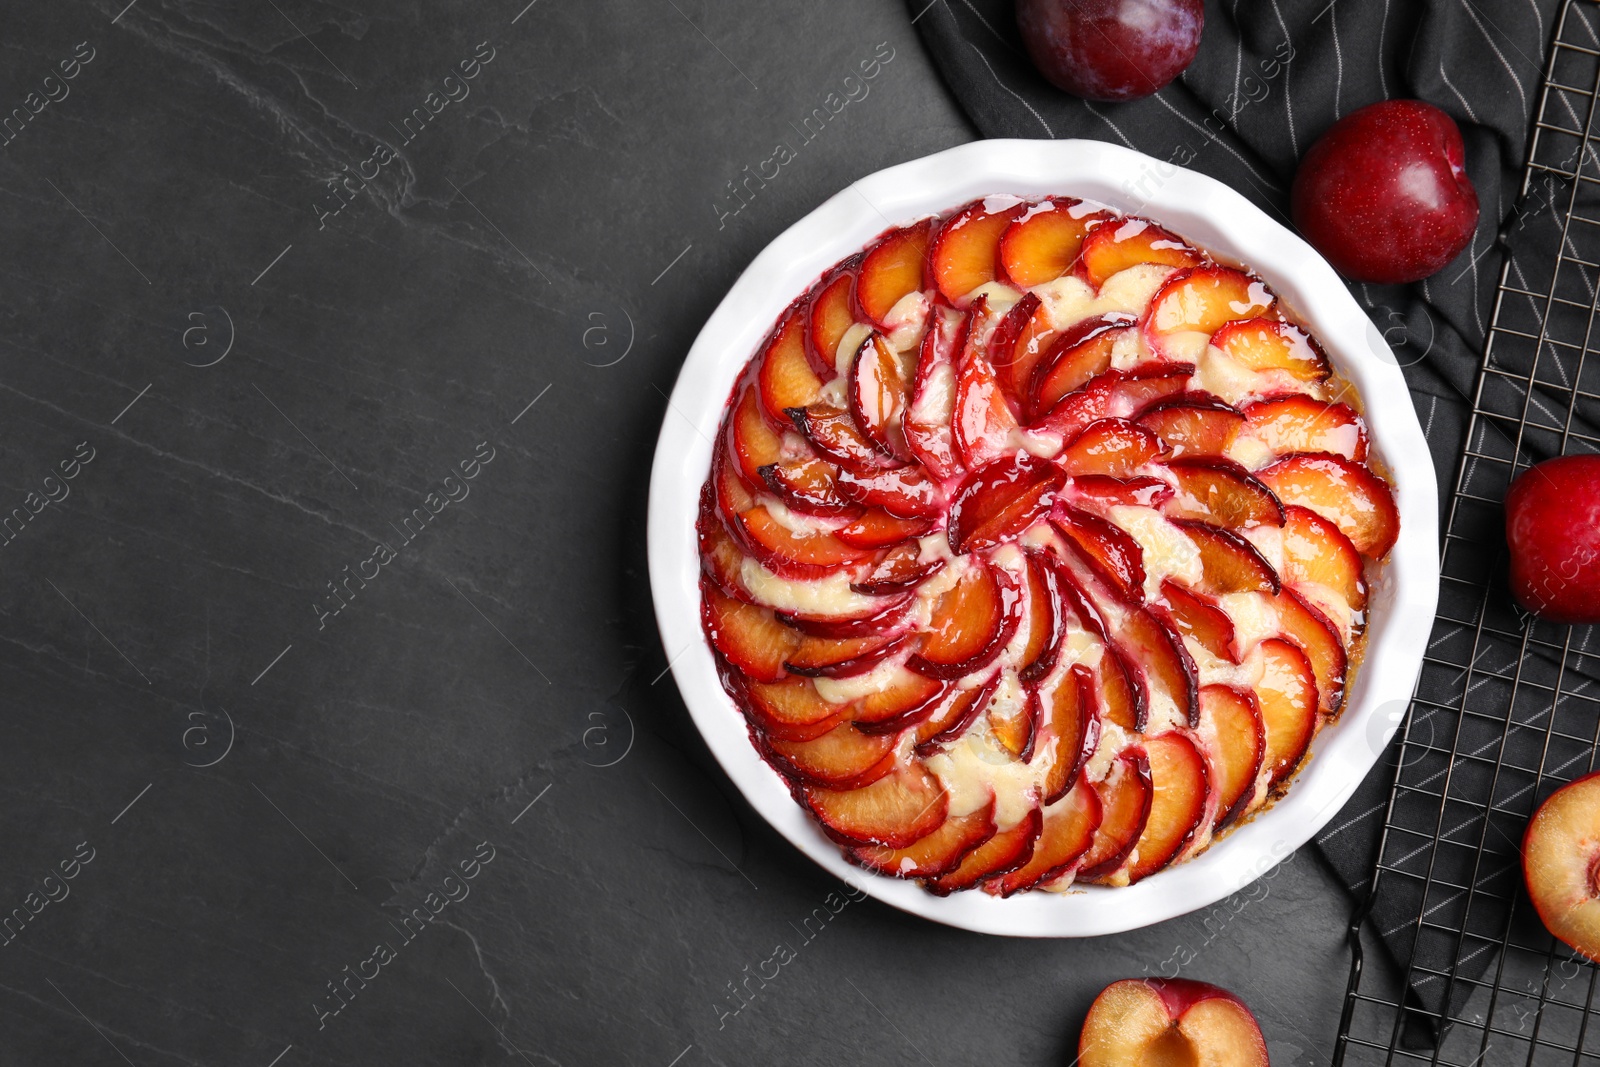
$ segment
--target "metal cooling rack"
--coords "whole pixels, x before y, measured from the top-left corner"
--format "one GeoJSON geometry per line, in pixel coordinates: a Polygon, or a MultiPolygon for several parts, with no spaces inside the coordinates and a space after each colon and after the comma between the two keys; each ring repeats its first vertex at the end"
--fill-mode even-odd
{"type": "Polygon", "coordinates": [[[1599,971],[1548,935],[1522,890],[1518,842],[1535,806],[1558,786],[1596,768],[1600,736],[1600,640],[1591,647],[1589,628],[1560,627],[1519,617],[1505,589],[1501,502],[1511,478],[1536,461],[1567,452],[1600,451],[1600,131],[1600,0],[1564,0],[1550,51],[1515,217],[1500,236],[1506,253],[1444,538],[1440,605],[1428,655],[1405,724],[1373,881],[1350,926],[1353,960],[1334,1064],[1600,1065],[1599,971]],[[1402,975],[1363,960],[1361,928],[1380,892],[1415,918],[1383,932],[1411,944],[1402,975]]]}

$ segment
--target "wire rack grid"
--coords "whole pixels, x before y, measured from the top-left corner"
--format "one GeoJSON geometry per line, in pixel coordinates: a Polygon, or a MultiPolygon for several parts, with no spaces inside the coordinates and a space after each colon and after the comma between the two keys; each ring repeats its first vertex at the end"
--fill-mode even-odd
{"type": "Polygon", "coordinates": [[[1536,805],[1562,784],[1595,769],[1600,738],[1600,643],[1591,650],[1589,628],[1560,627],[1518,614],[1504,580],[1502,498],[1514,477],[1533,463],[1559,454],[1600,451],[1600,357],[1586,358],[1600,346],[1600,108],[1600,0],[1565,0],[1553,35],[1515,214],[1500,235],[1505,253],[1462,457],[1445,521],[1440,610],[1403,732],[1373,879],[1351,925],[1353,960],[1334,1064],[1499,1065],[1600,1064],[1597,968],[1548,935],[1522,889],[1520,837],[1536,805]],[[1364,964],[1360,930],[1380,892],[1405,903],[1411,924],[1377,932],[1411,947],[1399,982],[1364,964]]]}

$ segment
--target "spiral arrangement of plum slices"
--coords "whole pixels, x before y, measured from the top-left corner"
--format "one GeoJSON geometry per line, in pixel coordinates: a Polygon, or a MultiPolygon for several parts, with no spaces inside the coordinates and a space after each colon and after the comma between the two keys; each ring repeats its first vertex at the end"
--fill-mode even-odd
{"type": "Polygon", "coordinates": [[[1084,884],[1125,886],[1190,857],[1287,789],[1317,731],[1336,718],[1362,645],[1368,588],[1399,530],[1388,482],[1369,464],[1367,434],[1352,391],[1261,279],[1224,265],[1152,222],[1065,197],[1031,201],[995,196],[888,233],[829,272],[786,311],[733,389],[701,502],[702,618],[727,690],[746,716],[755,746],[853,863],[945,893],[976,887],[995,895],[1084,884]]]}

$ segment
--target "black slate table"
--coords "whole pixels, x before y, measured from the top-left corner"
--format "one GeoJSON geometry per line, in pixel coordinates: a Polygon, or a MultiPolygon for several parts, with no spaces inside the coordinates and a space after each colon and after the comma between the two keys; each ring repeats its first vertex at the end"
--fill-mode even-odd
{"type": "Polygon", "coordinates": [[[774,235],[856,177],[974,136],[929,64],[900,1],[749,4],[703,0],[370,3],[71,0],[7,6],[0,86],[0,515],[0,790],[0,1062],[23,1064],[633,1064],[1058,1064],[1070,1061],[1083,1010],[1106,981],[1173,969],[1234,988],[1258,1011],[1277,1065],[1327,1063],[1345,982],[1347,898],[1308,851],[1238,898],[1154,928],[1085,942],[977,937],[854,899],[753,815],[710,759],[673,686],[651,614],[643,540],[648,464],[675,374],[698,328],[737,274],[774,235]],[[871,81],[844,81],[876,57],[871,81]]]}

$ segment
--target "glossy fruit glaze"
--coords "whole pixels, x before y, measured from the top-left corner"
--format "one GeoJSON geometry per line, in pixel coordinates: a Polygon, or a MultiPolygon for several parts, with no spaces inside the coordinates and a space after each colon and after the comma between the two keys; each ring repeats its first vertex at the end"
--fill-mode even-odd
{"type": "Polygon", "coordinates": [[[715,447],[700,514],[703,622],[728,692],[747,717],[753,743],[851,860],[881,874],[917,879],[939,895],[975,887],[996,895],[1090,883],[1125,886],[1192,855],[1287,788],[1317,731],[1336,718],[1362,643],[1368,589],[1399,530],[1390,486],[1372,462],[1358,400],[1265,284],[1152,223],[1067,197],[1030,201],[997,195],[890,232],[830,271],[787,309],[735,384],[715,447]]]}

